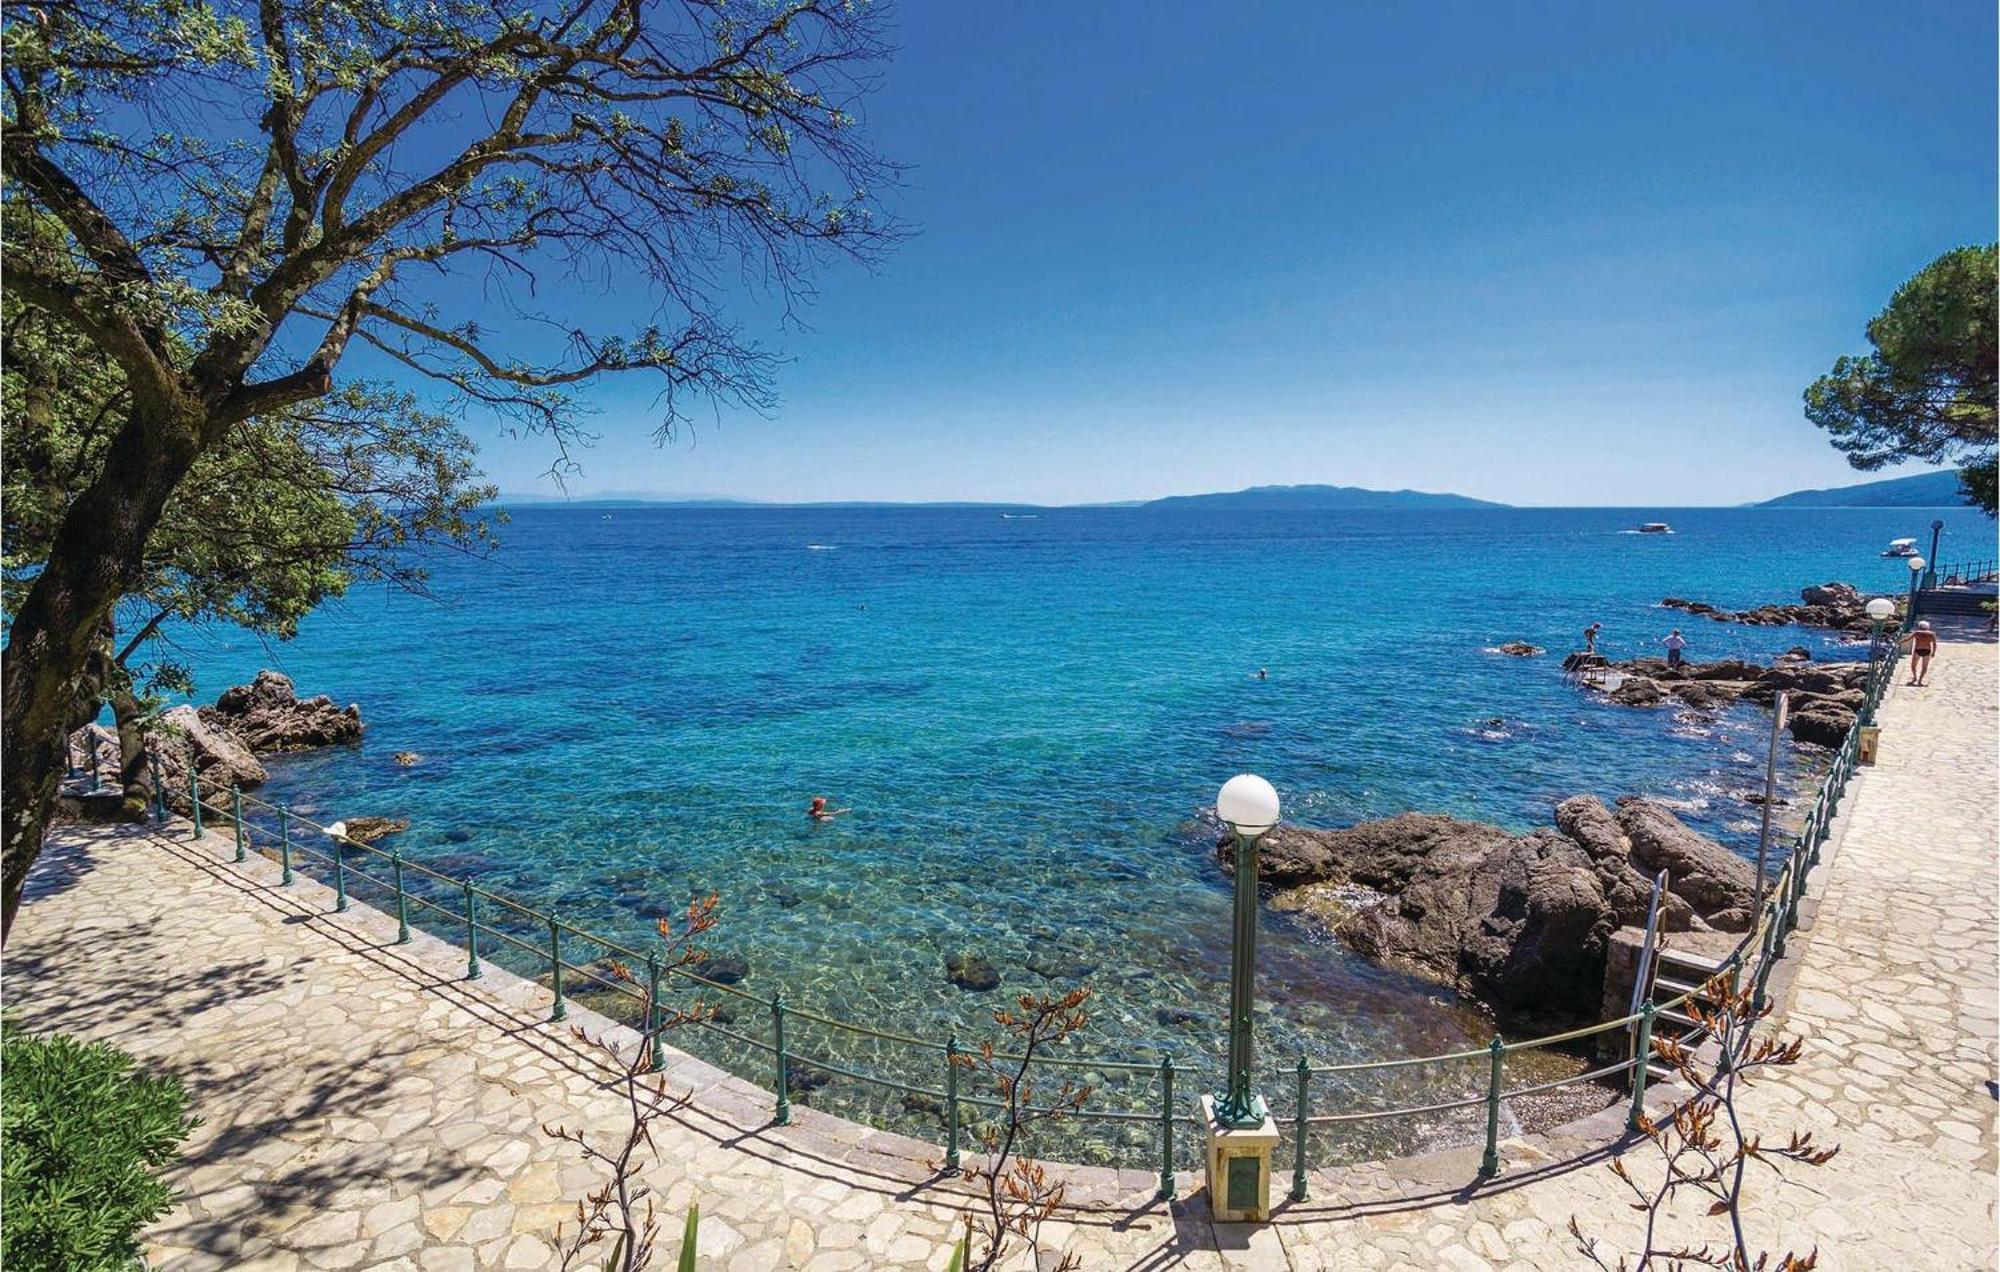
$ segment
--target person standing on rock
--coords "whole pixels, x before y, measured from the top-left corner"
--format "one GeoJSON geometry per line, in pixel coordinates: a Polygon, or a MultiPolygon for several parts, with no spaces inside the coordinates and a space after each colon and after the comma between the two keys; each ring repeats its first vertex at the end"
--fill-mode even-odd
{"type": "Polygon", "coordinates": [[[1911,679],[1906,683],[1912,686],[1923,687],[1939,642],[1928,621],[1919,621],[1914,630],[1903,637],[1899,643],[1909,645],[1911,656],[1911,679]]]}
{"type": "Polygon", "coordinates": [[[1669,668],[1680,668],[1684,665],[1683,654],[1687,642],[1678,629],[1673,629],[1663,642],[1667,652],[1667,664],[1669,668]]]}
{"type": "Polygon", "coordinates": [[[1583,631],[1585,645],[1584,652],[1587,656],[1596,654],[1595,641],[1602,628],[1601,622],[1594,622],[1583,631]]]}

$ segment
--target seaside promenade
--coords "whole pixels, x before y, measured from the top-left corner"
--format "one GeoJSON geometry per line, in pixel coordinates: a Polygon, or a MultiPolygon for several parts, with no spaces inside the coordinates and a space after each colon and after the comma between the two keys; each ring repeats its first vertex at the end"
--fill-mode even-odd
{"type": "MultiPolygon", "coordinates": [[[[330,891],[305,879],[282,889],[275,862],[230,863],[230,840],[174,826],[61,831],[38,865],[4,961],[6,997],[26,1025],[106,1039],[186,1076],[201,1122],[172,1178],[185,1200],[147,1234],[156,1268],[522,1270],[556,1266],[556,1233],[597,1178],[543,1123],[618,1134],[623,1113],[602,1058],[547,1019],[548,991],[496,972],[467,983],[463,954],[427,937],[396,947],[393,922],[364,908],[333,914],[330,891]]],[[[1993,643],[1948,641],[1927,689],[1895,688],[1882,709],[1882,757],[1851,786],[1780,979],[1778,1030],[1805,1038],[1802,1062],[1760,1081],[1742,1100],[1749,1128],[1775,1139],[1801,1128],[1842,1151],[1824,1168],[1752,1173],[1751,1238],[1772,1249],[1821,1247],[1821,1269],[1992,1268],[1996,1258],[1996,925],[2000,920],[1994,804],[2000,717],[1993,643]]],[[[1587,1266],[1566,1230],[1573,1214],[1611,1250],[1629,1249],[1637,1224],[1605,1163],[1616,1113],[1591,1125],[1503,1142],[1500,1178],[1479,1185],[1476,1149],[1319,1173],[1307,1203],[1281,1204],[1266,1228],[1214,1225],[1191,1177],[1171,1205],[1153,1201],[1150,1174],[1070,1170],[1072,1207],[1044,1230],[1050,1245],[1076,1251],[1086,1268],[1541,1269],[1587,1266]]],[[[937,1176],[937,1148],[798,1108],[793,1127],[771,1127],[769,1095],[690,1058],[677,1056],[666,1079],[692,1099],[654,1127],[660,1160],[644,1174],[657,1193],[665,1265],[688,1205],[702,1206],[701,1267],[738,1269],[942,1268],[969,1196],[937,1176]]],[[[1654,1150],[1640,1142],[1628,1157],[1642,1177],[1654,1150]]]]}

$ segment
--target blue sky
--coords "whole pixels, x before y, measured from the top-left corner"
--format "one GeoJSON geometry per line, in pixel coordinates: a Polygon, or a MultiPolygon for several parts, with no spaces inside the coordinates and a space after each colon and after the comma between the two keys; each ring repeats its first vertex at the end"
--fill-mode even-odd
{"type": "MultiPolygon", "coordinates": [[[[899,52],[866,116],[882,152],[913,167],[891,206],[920,232],[877,271],[838,267],[823,276],[805,328],[762,333],[788,356],[776,416],[724,415],[661,449],[652,443],[650,389],[593,389],[595,445],[569,490],[722,494],[763,499],[986,499],[1076,503],[1294,481],[1450,490],[1517,503],[1665,505],[1738,502],[1791,489],[1862,481],[1801,416],[1800,391],[1839,354],[1863,349],[1862,326],[1904,278],[1946,248],[1995,235],[1994,8],[1967,1],[1923,5],[903,4],[894,19],[899,52]]],[[[545,443],[510,439],[474,418],[487,469],[506,491],[550,493],[545,443]]],[[[603,304],[646,312],[646,297],[613,294],[603,304]]]]}

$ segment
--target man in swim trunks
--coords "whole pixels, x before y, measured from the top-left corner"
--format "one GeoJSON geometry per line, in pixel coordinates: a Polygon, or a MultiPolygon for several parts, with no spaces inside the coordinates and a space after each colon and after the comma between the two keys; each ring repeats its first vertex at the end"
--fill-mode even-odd
{"type": "Polygon", "coordinates": [[[1584,630],[1585,649],[1584,654],[1595,654],[1595,641],[1602,628],[1601,622],[1595,622],[1584,630]]]}
{"type": "Polygon", "coordinates": [[[1919,621],[1915,629],[1903,637],[1900,643],[1910,645],[1911,661],[1911,678],[1906,684],[1923,688],[1938,644],[1937,638],[1928,621],[1919,621]]]}

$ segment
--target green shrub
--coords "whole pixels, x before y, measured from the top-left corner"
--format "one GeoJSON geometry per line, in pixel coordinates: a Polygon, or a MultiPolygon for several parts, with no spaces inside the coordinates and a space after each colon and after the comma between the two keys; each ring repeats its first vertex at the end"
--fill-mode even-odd
{"type": "Polygon", "coordinates": [[[10,1272],[88,1272],[131,1269],[139,1264],[137,1232],[171,1208],[174,1192],[153,1173],[174,1160],[196,1120],[188,1116],[189,1097],[178,1076],[139,1072],[132,1057],[104,1043],[90,1043],[60,1034],[30,1035],[10,1019],[0,1019],[0,1206],[0,1260],[10,1272]]]}

